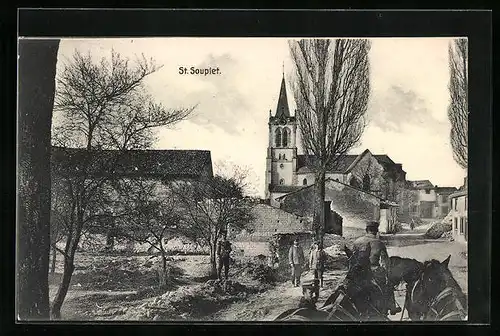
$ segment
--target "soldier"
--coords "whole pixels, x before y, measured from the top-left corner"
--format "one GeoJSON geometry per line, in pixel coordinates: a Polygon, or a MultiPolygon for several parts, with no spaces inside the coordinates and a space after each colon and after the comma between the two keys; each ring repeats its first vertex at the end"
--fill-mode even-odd
{"type": "Polygon", "coordinates": [[[369,258],[372,271],[375,280],[384,292],[385,300],[391,315],[394,315],[401,312],[401,308],[396,305],[393,289],[388,285],[389,257],[387,253],[386,247],[383,242],[379,239],[378,232],[379,223],[375,221],[369,221],[366,226],[366,235],[363,236],[356,239],[354,243],[354,252],[370,251],[369,258]]]}
{"type": "Polygon", "coordinates": [[[323,288],[323,278],[324,266],[326,257],[326,253],[324,251],[321,243],[314,245],[310,253],[309,258],[309,268],[313,271],[314,275],[314,279],[319,280],[319,286],[323,288]]]}
{"type": "Polygon", "coordinates": [[[228,276],[230,260],[230,254],[232,250],[231,244],[227,239],[227,235],[223,234],[223,240],[219,242],[219,243],[217,247],[218,265],[218,277],[221,281],[222,279],[221,277],[222,269],[224,266],[225,280],[228,280],[228,276]]]}
{"type": "Polygon", "coordinates": [[[289,250],[289,262],[291,267],[292,275],[292,283],[295,287],[299,287],[300,283],[300,278],[305,259],[304,257],[304,253],[302,248],[299,244],[298,239],[295,239],[293,244],[289,250]]]}

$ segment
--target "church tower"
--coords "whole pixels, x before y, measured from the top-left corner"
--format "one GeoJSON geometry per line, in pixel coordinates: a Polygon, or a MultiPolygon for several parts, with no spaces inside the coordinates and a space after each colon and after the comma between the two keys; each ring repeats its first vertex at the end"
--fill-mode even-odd
{"type": "Polygon", "coordinates": [[[268,133],[269,141],[268,145],[266,163],[266,199],[271,200],[273,195],[278,196],[286,193],[286,187],[297,185],[296,168],[297,170],[297,151],[296,140],[297,124],[296,117],[290,115],[286,89],[285,79],[283,74],[277,107],[274,115],[269,110],[268,133]]]}

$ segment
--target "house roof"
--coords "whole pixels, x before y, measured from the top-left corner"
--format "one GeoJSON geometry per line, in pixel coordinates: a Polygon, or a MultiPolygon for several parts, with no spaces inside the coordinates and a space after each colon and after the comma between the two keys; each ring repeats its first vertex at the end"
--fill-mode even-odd
{"type": "Polygon", "coordinates": [[[459,197],[468,195],[467,190],[463,190],[461,191],[460,191],[453,193],[449,195],[449,199],[459,197]]]}
{"type": "MultiPolygon", "coordinates": [[[[329,178],[327,178],[326,181],[328,183],[332,182],[340,184],[346,187],[374,197],[381,200],[382,201],[384,201],[384,199],[376,195],[359,188],[350,185],[339,181],[340,180],[329,178]]],[[[293,190],[286,194],[276,198],[276,200],[280,201],[281,200],[292,194],[298,193],[310,188],[312,188],[316,185],[314,183],[312,184],[307,186],[299,187],[295,187],[298,189],[293,190]]]]}
{"type": "Polygon", "coordinates": [[[434,188],[434,185],[428,180],[417,180],[413,181],[408,181],[411,186],[416,189],[425,189],[434,188]]]}
{"type": "Polygon", "coordinates": [[[459,190],[455,187],[440,187],[436,186],[435,189],[436,192],[439,193],[452,193],[457,191],[459,190]]]}
{"type": "MultiPolygon", "coordinates": [[[[115,150],[96,150],[92,152],[93,157],[91,169],[91,174],[97,175],[116,174],[123,176],[175,177],[190,177],[213,176],[212,166],[211,152],[206,150],[132,150],[124,152],[120,152],[115,150]]],[[[59,172],[70,172],[77,173],[81,162],[85,160],[86,151],[82,149],[72,148],[52,147],[52,163],[59,172]]]]}
{"type": "Polygon", "coordinates": [[[271,185],[270,187],[270,191],[273,192],[288,193],[293,192],[299,190],[303,188],[302,186],[298,186],[282,185],[271,185]]]}

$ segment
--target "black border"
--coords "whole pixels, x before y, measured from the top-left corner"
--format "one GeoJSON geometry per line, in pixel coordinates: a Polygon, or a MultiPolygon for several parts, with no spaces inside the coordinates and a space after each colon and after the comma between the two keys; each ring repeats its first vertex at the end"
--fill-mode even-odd
{"type": "MultiPolygon", "coordinates": [[[[19,11],[19,36],[44,37],[154,36],[287,37],[345,37],[349,36],[362,37],[392,36],[396,37],[438,36],[467,36],[469,40],[469,77],[470,87],[469,100],[471,112],[469,126],[469,215],[471,224],[469,234],[469,323],[490,323],[491,234],[491,180],[492,138],[491,115],[492,93],[491,84],[491,64],[492,12],[486,11],[385,11],[381,10],[359,11],[327,11],[227,10],[209,11],[191,10],[49,10],[25,9],[19,11]]],[[[50,325],[50,334],[58,331],[77,332],[76,325],[50,325]]],[[[24,325],[15,326],[18,332],[48,329],[48,325],[24,325]]],[[[3,237],[11,237],[2,248],[8,255],[14,251],[14,237],[4,232],[3,237]]],[[[126,329],[140,331],[167,330],[148,324],[126,329]]],[[[194,323],[185,325],[184,330],[190,332],[195,325],[198,331],[208,330],[211,326],[194,323]]],[[[385,325],[376,325],[379,330],[395,330],[408,329],[403,325],[385,325]]],[[[350,330],[352,326],[327,326],[328,330],[350,330]]],[[[412,323],[412,329],[423,331],[431,326],[412,323]]],[[[10,320],[13,316],[13,310],[2,309],[3,317],[10,320]]],[[[373,328],[361,322],[356,330],[362,331],[373,328]]],[[[17,44],[7,49],[9,56],[14,57],[17,44]]],[[[317,330],[316,326],[308,325],[304,331],[311,333],[317,330]]],[[[234,328],[236,323],[226,323],[238,334],[243,330],[234,328]]],[[[266,330],[273,330],[277,325],[265,325],[266,330]]],[[[15,274],[13,266],[8,273],[6,269],[2,274],[15,274]]],[[[15,99],[10,98],[11,108],[15,105],[15,99]]],[[[450,325],[451,330],[460,330],[450,325]]],[[[92,325],[85,328],[95,329],[92,325]]],[[[12,89],[16,93],[15,83],[12,89]]],[[[4,294],[9,289],[3,288],[4,294]]],[[[131,325],[127,323],[118,326],[131,325]]]]}

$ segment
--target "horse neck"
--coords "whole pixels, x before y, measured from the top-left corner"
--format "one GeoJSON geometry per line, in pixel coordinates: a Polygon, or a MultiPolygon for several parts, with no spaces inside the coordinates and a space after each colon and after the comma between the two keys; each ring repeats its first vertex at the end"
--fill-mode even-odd
{"type": "MultiPolygon", "coordinates": [[[[461,302],[461,304],[465,306],[465,295],[462,290],[460,286],[454,278],[451,273],[447,268],[446,270],[443,274],[446,286],[444,287],[448,287],[452,288],[457,295],[457,297],[461,302]]],[[[444,289],[445,288],[441,289],[444,290],[444,289]]]]}

